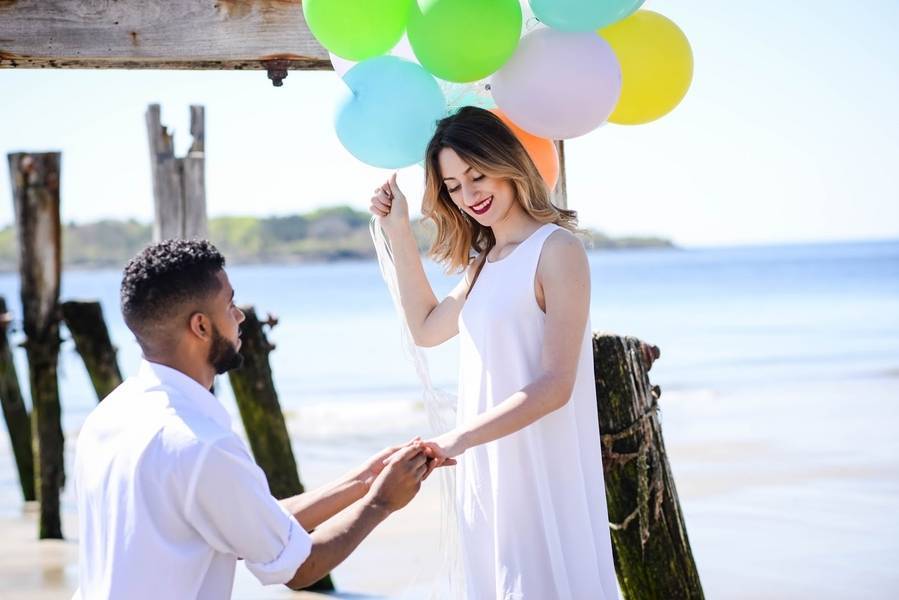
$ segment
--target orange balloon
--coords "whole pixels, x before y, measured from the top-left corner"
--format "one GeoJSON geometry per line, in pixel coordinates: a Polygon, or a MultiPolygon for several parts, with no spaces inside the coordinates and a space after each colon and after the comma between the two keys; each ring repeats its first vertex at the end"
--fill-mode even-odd
{"type": "Polygon", "coordinates": [[[558,181],[560,168],[558,154],[554,142],[548,139],[536,136],[522,129],[497,108],[493,108],[489,111],[500,118],[512,131],[522,144],[536,166],[540,174],[551,191],[558,181]]]}

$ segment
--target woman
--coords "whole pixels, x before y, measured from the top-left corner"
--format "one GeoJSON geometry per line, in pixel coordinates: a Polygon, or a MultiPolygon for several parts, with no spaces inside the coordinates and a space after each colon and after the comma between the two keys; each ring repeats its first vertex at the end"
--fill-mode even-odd
{"type": "Polygon", "coordinates": [[[426,443],[438,461],[457,457],[457,503],[468,600],[617,599],[602,472],[589,321],[590,278],[585,248],[575,236],[576,214],[551,205],[548,189],[521,143],[497,117],[482,109],[468,107],[440,121],[426,152],[423,214],[438,227],[430,255],[451,269],[464,270],[464,278],[446,298],[438,301],[425,275],[409,220],[407,202],[393,176],[372,196],[371,211],[388,237],[396,265],[400,299],[413,338],[419,346],[432,347],[460,334],[461,346],[457,428],[426,443]]]}

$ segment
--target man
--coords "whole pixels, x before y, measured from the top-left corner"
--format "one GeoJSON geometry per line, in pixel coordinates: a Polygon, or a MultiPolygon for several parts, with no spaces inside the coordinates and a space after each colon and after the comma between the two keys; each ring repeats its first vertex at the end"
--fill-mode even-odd
{"type": "Polygon", "coordinates": [[[343,560],[388,514],[405,506],[416,493],[431,467],[418,441],[384,451],[346,477],[320,489],[279,501],[272,497],[265,476],[231,427],[228,413],[210,392],[215,376],[241,365],[239,326],[245,315],[233,304],[234,291],[224,270],[224,258],[209,241],[167,241],[148,247],[126,265],[121,288],[121,306],[125,322],[136,337],[144,356],[137,374],[127,380],[93,410],[79,434],[76,453],[75,481],[80,521],[80,588],[75,597],[84,600],[115,598],[217,599],[231,597],[236,562],[240,557],[262,584],[285,584],[295,590],[313,584],[343,560]]]}

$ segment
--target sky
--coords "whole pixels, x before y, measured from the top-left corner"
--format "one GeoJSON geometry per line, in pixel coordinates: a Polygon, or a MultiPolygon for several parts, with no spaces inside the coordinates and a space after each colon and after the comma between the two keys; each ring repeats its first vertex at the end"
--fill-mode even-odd
{"type": "MultiPolygon", "coordinates": [[[[569,205],[579,212],[581,224],[614,235],[659,235],[685,246],[759,244],[899,238],[899,14],[896,0],[868,0],[864,2],[744,0],[650,0],[644,7],[664,14],[680,26],[692,44],[695,66],[693,85],[681,105],[663,119],[641,126],[607,125],[566,143],[569,205]]],[[[152,221],[152,189],[144,113],[149,103],[161,103],[163,123],[173,130],[179,156],[189,145],[189,104],[206,106],[207,207],[210,215],[287,215],[341,203],[365,210],[372,191],[391,172],[362,164],[343,149],[334,133],[333,116],[345,85],[334,72],[291,72],[281,89],[272,87],[264,72],[13,70],[0,70],[0,151],[63,151],[61,205],[64,222],[90,222],[105,218],[152,221]]],[[[417,212],[424,171],[415,166],[400,170],[399,181],[417,212]]],[[[8,167],[5,158],[0,166],[0,226],[11,224],[13,216],[8,167]]]]}

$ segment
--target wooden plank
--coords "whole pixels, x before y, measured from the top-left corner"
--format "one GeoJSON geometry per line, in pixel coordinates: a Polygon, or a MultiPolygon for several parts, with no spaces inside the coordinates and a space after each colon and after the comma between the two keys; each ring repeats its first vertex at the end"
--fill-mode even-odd
{"type": "Polygon", "coordinates": [[[58,384],[59,324],[59,299],[61,268],[60,179],[60,153],[14,153],[8,155],[16,219],[23,314],[23,327],[26,337],[25,348],[28,359],[32,402],[36,467],[36,486],[40,503],[39,538],[61,538],[60,493],[65,481],[63,453],[64,445],[58,384]]]}
{"type": "Polygon", "coordinates": [[[300,0],[0,0],[0,68],[251,69],[265,69],[264,61],[285,60],[289,69],[331,70],[328,53],[312,35],[304,19],[300,0]]]}

